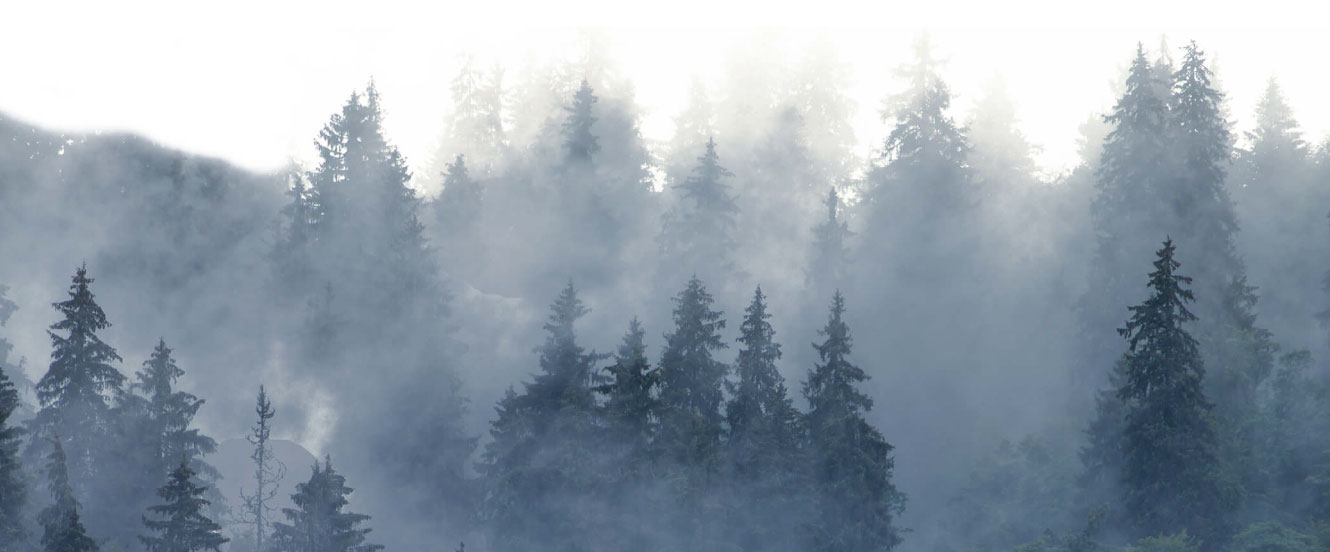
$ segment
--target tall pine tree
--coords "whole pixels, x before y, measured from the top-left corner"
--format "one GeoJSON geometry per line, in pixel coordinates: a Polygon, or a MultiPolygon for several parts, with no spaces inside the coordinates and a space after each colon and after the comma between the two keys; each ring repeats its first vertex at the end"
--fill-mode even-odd
{"type": "Polygon", "coordinates": [[[345,511],[352,489],[346,486],[345,477],[333,470],[330,458],[326,458],[322,465],[315,463],[309,480],[296,486],[296,491],[291,498],[296,508],[284,508],[283,513],[289,523],[273,523],[273,547],[280,552],[374,552],[384,548],[380,545],[367,543],[365,538],[372,529],[360,526],[371,518],[367,515],[345,511]]]}
{"type": "Polygon", "coordinates": [[[22,433],[20,428],[16,426],[12,417],[19,407],[20,398],[16,389],[4,370],[0,368],[0,550],[17,550],[24,540],[25,532],[22,517],[27,497],[27,491],[19,455],[19,446],[22,433]]]}
{"type": "Polygon", "coordinates": [[[1192,278],[1176,274],[1175,246],[1167,239],[1159,251],[1149,278],[1150,297],[1143,303],[1130,308],[1132,316],[1118,332],[1128,341],[1128,350],[1123,357],[1121,384],[1116,397],[1126,405],[1121,448],[1123,456],[1122,471],[1126,515],[1139,536],[1169,535],[1182,530],[1205,541],[1208,548],[1216,548],[1228,535],[1229,516],[1234,508],[1235,494],[1224,481],[1210,412],[1213,406],[1206,397],[1204,386],[1205,370],[1198,344],[1183,325],[1197,320],[1186,305],[1195,299],[1188,286],[1192,278]]]}
{"type": "Polygon", "coordinates": [[[538,349],[540,370],[520,395],[511,391],[499,404],[499,417],[492,425],[493,440],[487,448],[482,466],[486,488],[482,513],[500,550],[530,550],[544,543],[560,548],[583,538],[605,514],[567,508],[567,501],[579,498],[591,505],[603,480],[600,457],[594,449],[598,427],[597,408],[593,387],[596,375],[593,365],[603,356],[584,350],[576,341],[575,323],[588,312],[571,281],[551,306],[551,311],[544,328],[547,333],[545,344],[538,349]]]}
{"type": "Polygon", "coordinates": [[[812,461],[811,477],[818,514],[814,520],[811,547],[818,550],[851,552],[889,550],[901,543],[901,531],[895,523],[905,506],[905,497],[892,483],[892,474],[894,467],[893,446],[864,418],[874,402],[856,387],[869,377],[863,370],[849,361],[852,343],[848,326],[844,320],[845,300],[838,291],[833,297],[828,321],[821,333],[825,338],[821,344],[814,344],[821,360],[809,374],[803,390],[810,407],[806,417],[812,461]]]}
{"type": "Polygon", "coordinates": [[[60,437],[56,435],[51,437],[52,450],[47,459],[46,474],[54,502],[39,513],[38,520],[44,529],[41,544],[44,552],[96,552],[99,548],[96,542],[87,535],[79,516],[79,504],[75,497],[70,482],[66,456],[60,437]]]}
{"type": "Polygon", "coordinates": [[[35,387],[41,408],[33,422],[35,443],[49,440],[57,434],[67,440],[69,481],[76,490],[88,484],[100,460],[97,454],[113,428],[111,401],[122,394],[125,377],[111,363],[122,361],[115,349],[101,340],[97,333],[111,326],[105,314],[95,301],[90,285],[94,280],[87,276],[86,266],[81,266],[76,272],[69,290],[69,299],[52,305],[64,318],[51,326],[48,332],[53,346],[51,365],[35,387]]]}
{"type": "Polygon", "coordinates": [[[147,509],[158,519],[143,518],[143,525],[156,535],[139,537],[149,552],[192,552],[200,550],[220,551],[220,546],[230,540],[221,535],[221,526],[205,515],[204,509],[211,503],[202,496],[208,489],[194,483],[195,472],[190,468],[189,456],[182,456],[180,464],[170,473],[168,482],[157,491],[157,495],[166,502],[147,509]]]}

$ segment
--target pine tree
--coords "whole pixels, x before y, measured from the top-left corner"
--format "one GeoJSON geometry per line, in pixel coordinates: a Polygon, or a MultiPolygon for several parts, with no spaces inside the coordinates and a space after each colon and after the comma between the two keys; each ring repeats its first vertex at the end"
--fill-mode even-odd
{"type": "Polygon", "coordinates": [[[21,518],[27,497],[27,491],[19,456],[19,448],[22,432],[15,424],[11,417],[18,410],[20,400],[17,390],[3,369],[0,369],[0,550],[16,550],[23,543],[26,532],[21,518]]]}
{"type": "Polygon", "coordinates": [[[1144,303],[1130,308],[1132,316],[1118,333],[1127,339],[1129,347],[1122,361],[1123,373],[1116,397],[1127,406],[1122,438],[1122,483],[1124,488],[1126,515],[1140,536],[1171,534],[1183,529],[1205,540],[1208,546],[1217,546],[1228,534],[1227,517],[1233,507],[1234,493],[1221,482],[1221,465],[1216,453],[1216,438],[1210,415],[1213,406],[1204,395],[1205,370],[1197,342],[1183,326],[1197,319],[1186,305],[1195,299],[1189,288],[1192,278],[1176,274],[1175,246],[1167,239],[1159,251],[1148,284],[1153,293],[1144,303]]]}
{"type": "Polygon", "coordinates": [[[1281,184],[1280,180],[1269,176],[1282,174],[1290,167],[1296,167],[1307,159],[1309,149],[1291,109],[1287,103],[1277,80],[1271,77],[1256,109],[1256,127],[1245,135],[1251,148],[1244,152],[1244,161],[1252,166],[1249,174],[1253,179],[1242,183],[1246,187],[1268,188],[1281,184]]]}
{"type": "Polygon", "coordinates": [[[589,164],[596,153],[600,151],[598,137],[591,131],[597,119],[594,113],[598,100],[587,80],[583,79],[579,88],[574,95],[572,104],[563,108],[567,115],[562,127],[562,133],[567,164],[589,164]]]}
{"type": "Polygon", "coordinates": [[[726,406],[728,433],[726,441],[727,472],[734,491],[730,496],[737,521],[730,529],[744,548],[783,548],[795,545],[798,534],[796,530],[806,518],[803,470],[804,464],[800,414],[795,409],[776,365],[781,356],[780,345],[774,341],[774,331],[769,322],[765,296],[758,286],[741,325],[738,341],[741,345],[735,367],[736,381],[726,381],[731,399],[726,406]]]}
{"type": "Polygon", "coordinates": [[[1084,349],[1082,356],[1093,371],[1076,375],[1081,389],[1096,389],[1117,357],[1117,343],[1106,337],[1105,330],[1116,326],[1118,313],[1138,297],[1137,289],[1124,275],[1129,274],[1130,259],[1139,258],[1136,235],[1157,236],[1167,232],[1159,228],[1159,190],[1166,190],[1174,174],[1170,158],[1168,100],[1143,47],[1139,43],[1126,80],[1126,87],[1111,113],[1103,119],[1114,127],[1105,140],[1096,170],[1095,195],[1091,207],[1096,243],[1089,287],[1079,304],[1080,328],[1084,349]]]}
{"type": "Polygon", "coordinates": [[[272,502],[275,498],[279,485],[286,473],[286,466],[275,458],[270,441],[271,435],[271,421],[275,414],[275,410],[267,396],[264,387],[260,385],[255,412],[258,418],[246,439],[255,448],[250,458],[254,465],[254,489],[251,494],[246,494],[242,488],[240,495],[244,504],[240,519],[242,523],[254,525],[255,552],[265,552],[264,537],[271,522],[273,509],[272,502]]]}
{"type": "MultiPolygon", "coordinates": [[[[177,364],[163,339],[159,341],[149,359],[144,361],[127,393],[121,395],[113,412],[117,423],[114,436],[106,449],[102,469],[120,474],[115,478],[97,477],[97,489],[88,491],[88,520],[93,529],[105,537],[125,545],[136,541],[138,536],[135,529],[140,513],[152,505],[152,495],[181,459],[188,458],[192,469],[208,487],[214,486],[221,474],[201,457],[216,451],[217,443],[194,426],[194,418],[204,401],[189,393],[176,390],[175,385],[184,372],[177,364]],[[110,501],[99,497],[116,497],[110,501]]],[[[223,497],[215,488],[209,488],[210,515],[218,516],[224,512],[223,497]]]]}
{"type": "Polygon", "coordinates": [[[280,552],[374,552],[384,548],[380,545],[366,543],[366,536],[372,529],[359,527],[369,520],[371,516],[344,511],[348,503],[347,497],[353,490],[346,486],[345,477],[335,472],[331,466],[330,458],[326,458],[321,467],[316,461],[309,480],[296,486],[296,492],[291,496],[296,508],[284,508],[283,513],[289,523],[273,523],[273,547],[280,552]]]}
{"type": "Polygon", "coordinates": [[[216,441],[192,427],[194,417],[205,400],[173,387],[183,373],[171,355],[172,351],[161,338],[149,359],[143,363],[143,370],[136,373],[136,381],[130,386],[134,397],[125,409],[144,417],[150,429],[150,439],[154,445],[153,462],[155,466],[154,476],[159,478],[172,471],[172,459],[188,457],[193,471],[213,480],[218,476],[215,469],[198,458],[216,451],[216,441]]]}
{"type": "Polygon", "coordinates": [[[774,341],[774,331],[769,322],[771,315],[767,312],[766,299],[759,286],[756,290],[740,328],[738,342],[742,344],[735,366],[736,381],[726,382],[731,398],[725,407],[728,430],[727,445],[732,456],[733,465],[739,477],[752,477],[766,471],[764,464],[798,444],[795,435],[795,411],[776,363],[781,357],[780,345],[774,341]]]}
{"type": "Polygon", "coordinates": [[[461,238],[467,236],[477,223],[482,206],[484,189],[481,183],[473,180],[469,174],[464,156],[459,154],[452,163],[448,164],[444,173],[443,190],[434,203],[435,219],[442,234],[447,238],[461,238]]]}
{"type": "Polygon", "coordinates": [[[659,383],[659,371],[651,367],[646,355],[645,334],[639,321],[635,317],[631,322],[616,355],[614,364],[606,368],[609,381],[594,388],[599,393],[605,395],[604,415],[611,429],[611,439],[617,443],[626,443],[631,455],[636,456],[644,454],[654,431],[654,417],[658,409],[654,395],[659,383]]]}
{"type": "Polygon", "coordinates": [[[834,289],[843,283],[843,279],[848,268],[848,254],[847,243],[851,233],[848,228],[848,223],[841,218],[841,198],[834,187],[829,190],[825,203],[827,216],[813,230],[813,245],[811,258],[806,274],[806,282],[818,290],[827,289],[834,289]]]}
{"type": "Polygon", "coordinates": [[[220,546],[230,540],[221,535],[221,526],[206,516],[203,510],[211,503],[202,496],[208,489],[192,482],[196,472],[190,468],[190,458],[184,454],[179,465],[171,472],[168,482],[158,490],[157,494],[166,503],[150,507],[149,511],[159,519],[143,518],[144,526],[158,536],[140,536],[140,540],[149,552],[191,552],[199,550],[220,550],[220,546]]]}
{"type": "Polygon", "coordinates": [[[876,224],[885,224],[914,211],[916,216],[951,215],[960,212],[974,201],[976,196],[969,188],[971,184],[967,156],[971,148],[962,129],[947,112],[950,107],[951,93],[937,72],[938,62],[933,59],[930,43],[925,36],[916,43],[914,61],[897,72],[910,83],[908,89],[891,99],[888,113],[895,125],[883,144],[881,161],[886,163],[878,175],[878,181],[868,200],[875,210],[876,224]]]}
{"type": "Polygon", "coordinates": [[[729,367],[712,357],[714,353],[727,347],[718,333],[726,327],[721,312],[711,309],[713,298],[700,280],[694,277],[674,300],[676,306],[673,312],[675,330],[665,336],[666,342],[659,365],[660,381],[660,399],[662,414],[660,436],[657,440],[669,460],[704,474],[713,472],[723,429],[723,383],[729,367]]]}
{"type": "Polygon", "coordinates": [[[821,332],[825,340],[815,346],[821,360],[809,374],[803,390],[810,407],[806,417],[812,461],[812,483],[819,512],[813,523],[812,547],[820,550],[855,551],[890,550],[901,542],[901,531],[894,523],[905,507],[905,496],[891,483],[894,466],[893,447],[864,417],[874,402],[855,387],[868,378],[867,374],[848,360],[852,344],[848,326],[843,319],[845,308],[843,296],[837,291],[832,300],[828,323],[821,332]]]}
{"type": "Polygon", "coordinates": [[[95,541],[87,536],[78,512],[80,507],[75,497],[70,482],[66,456],[59,437],[54,435],[51,439],[52,451],[48,456],[46,469],[49,486],[54,498],[54,503],[39,512],[38,520],[44,529],[41,544],[45,552],[96,552],[99,548],[95,541]]]}
{"type": "Polygon", "coordinates": [[[595,382],[594,365],[603,355],[585,351],[576,341],[575,322],[588,312],[570,281],[552,305],[550,315],[544,327],[547,334],[545,342],[538,350],[540,371],[519,395],[511,390],[499,404],[499,416],[491,427],[492,442],[486,449],[483,466],[486,489],[482,515],[496,539],[496,545],[505,550],[525,550],[542,542],[557,547],[580,538],[604,517],[588,510],[570,511],[565,502],[579,498],[591,505],[603,480],[602,459],[595,453],[598,410],[592,388],[595,382]]]}
{"type": "Polygon", "coordinates": [[[661,250],[682,269],[695,271],[719,265],[728,266],[730,255],[734,247],[735,216],[738,212],[738,207],[724,180],[735,175],[721,165],[714,139],[709,139],[690,176],[675,187],[682,193],[674,208],[665,215],[660,241],[661,250]]]}
{"type": "Polygon", "coordinates": [[[123,394],[122,387],[125,377],[110,363],[122,361],[115,349],[98,338],[97,332],[110,326],[105,314],[95,301],[90,286],[94,279],[87,277],[86,266],[80,266],[73,278],[68,300],[52,305],[65,317],[51,326],[48,332],[53,344],[52,361],[48,371],[37,384],[36,389],[41,408],[34,422],[34,442],[59,434],[69,441],[69,470],[76,487],[83,483],[96,464],[95,450],[112,428],[110,399],[123,394]],[[68,332],[62,336],[55,332],[68,332]]]}

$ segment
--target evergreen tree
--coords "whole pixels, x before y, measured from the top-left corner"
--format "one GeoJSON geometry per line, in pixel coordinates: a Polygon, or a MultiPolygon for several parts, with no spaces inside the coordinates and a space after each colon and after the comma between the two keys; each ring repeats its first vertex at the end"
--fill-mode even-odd
{"type": "Polygon", "coordinates": [[[507,136],[504,120],[504,71],[497,64],[488,70],[480,66],[474,56],[467,55],[462,58],[462,66],[450,84],[452,109],[444,122],[445,131],[424,174],[436,175],[447,171],[446,165],[458,155],[465,155],[470,159],[477,174],[484,176],[493,176],[506,148],[507,136]]]}
{"type": "Polygon", "coordinates": [[[216,451],[216,441],[192,427],[194,417],[205,401],[189,393],[174,389],[175,384],[184,373],[171,356],[172,351],[161,338],[149,359],[143,363],[143,370],[136,373],[136,381],[130,386],[133,394],[124,409],[143,417],[147,424],[149,438],[153,445],[154,476],[159,478],[171,472],[172,459],[187,457],[194,472],[210,479],[218,478],[217,470],[198,458],[216,451]]]}
{"type": "Polygon", "coordinates": [[[309,480],[298,484],[292,498],[295,508],[284,508],[283,513],[289,523],[273,523],[273,547],[280,552],[374,552],[384,548],[380,545],[366,543],[366,536],[372,529],[359,526],[370,520],[370,516],[344,511],[348,503],[347,497],[353,490],[346,486],[345,477],[335,472],[331,466],[330,458],[326,458],[321,467],[316,461],[309,480]]]}
{"type": "Polygon", "coordinates": [[[730,255],[734,247],[735,217],[738,212],[738,207],[724,180],[734,175],[720,164],[714,139],[709,139],[690,176],[675,187],[682,193],[673,209],[665,215],[660,241],[662,251],[679,269],[696,271],[717,266],[728,267],[730,255]]]}
{"type": "Polygon", "coordinates": [[[910,84],[905,91],[891,99],[887,113],[895,123],[883,146],[881,161],[886,163],[879,173],[877,187],[869,194],[869,202],[876,207],[877,223],[884,224],[915,212],[912,217],[955,214],[970,206],[977,197],[969,187],[971,183],[967,157],[971,148],[962,129],[947,112],[950,107],[951,96],[949,88],[937,73],[938,62],[933,59],[928,38],[922,38],[916,43],[914,61],[897,72],[910,84]]]}
{"type": "Polygon", "coordinates": [[[726,383],[731,397],[726,406],[726,420],[729,428],[727,443],[737,475],[741,478],[762,475],[769,467],[765,463],[798,445],[796,434],[796,413],[776,364],[781,356],[780,345],[774,341],[774,331],[769,322],[771,315],[767,312],[766,299],[759,286],[755,292],[740,328],[738,342],[742,344],[735,366],[736,381],[726,383]]]}
{"type": "Polygon", "coordinates": [[[246,439],[255,448],[250,458],[254,465],[254,489],[251,494],[246,494],[242,488],[240,495],[244,504],[240,518],[240,522],[254,525],[255,552],[265,552],[264,538],[272,518],[272,502],[275,498],[279,485],[286,473],[286,466],[275,458],[270,441],[271,435],[271,421],[275,414],[275,410],[267,396],[264,387],[260,386],[255,411],[258,419],[246,439]]]}
{"type": "Polygon", "coordinates": [[[1183,529],[1206,541],[1208,547],[1218,546],[1228,535],[1227,518],[1234,505],[1234,494],[1223,481],[1210,412],[1213,407],[1204,392],[1205,370],[1197,342],[1183,326],[1197,319],[1186,305],[1195,299],[1189,288],[1192,278],[1176,274],[1175,246],[1167,239],[1158,253],[1148,284],[1153,293],[1144,303],[1130,308],[1132,316],[1119,332],[1128,342],[1129,348],[1122,361],[1123,373],[1116,397],[1127,406],[1122,437],[1122,479],[1127,517],[1140,536],[1170,534],[1183,529]]]}
{"type": "Polygon", "coordinates": [[[822,344],[814,344],[821,360],[809,374],[803,390],[810,407],[806,417],[812,461],[811,475],[818,515],[813,521],[812,546],[819,550],[852,551],[890,550],[901,542],[901,531],[894,523],[905,507],[905,496],[891,483],[894,466],[893,447],[864,417],[873,405],[873,400],[857,389],[857,385],[869,378],[863,370],[849,361],[852,343],[848,326],[843,319],[845,308],[843,296],[837,291],[832,300],[828,323],[820,333],[826,337],[822,344]]]}
{"type": "Polygon", "coordinates": [[[611,431],[611,439],[619,443],[625,443],[632,455],[644,454],[654,431],[654,417],[658,409],[654,395],[659,383],[659,371],[651,367],[646,355],[645,334],[639,321],[635,317],[631,322],[616,355],[614,364],[606,368],[609,381],[596,387],[597,392],[605,395],[604,414],[611,431]]]}
{"type": "Polygon", "coordinates": [[[841,199],[834,186],[829,192],[825,202],[826,216],[813,231],[813,245],[810,263],[806,272],[806,282],[818,290],[835,288],[842,283],[849,264],[847,243],[851,233],[848,228],[848,224],[841,216],[841,199]]]}
{"type": "Polygon", "coordinates": [[[723,385],[728,367],[713,357],[714,352],[727,348],[719,333],[725,326],[721,311],[711,310],[713,299],[700,280],[694,277],[674,300],[676,306],[673,312],[675,330],[665,336],[666,342],[659,365],[660,381],[660,401],[662,413],[660,435],[657,440],[667,459],[704,474],[710,474],[716,469],[715,461],[723,431],[723,385]]]}
{"type": "Polygon", "coordinates": [[[1244,161],[1252,166],[1249,175],[1251,179],[1242,183],[1244,187],[1268,188],[1281,184],[1280,179],[1269,177],[1286,173],[1290,167],[1296,167],[1307,159],[1309,149],[1291,109],[1287,103],[1277,80],[1271,77],[1256,109],[1256,127],[1245,135],[1250,147],[1243,154],[1244,161]]]}
{"type": "Polygon", "coordinates": [[[1143,47],[1139,43],[1126,80],[1125,89],[1110,114],[1103,119],[1114,127],[1105,139],[1095,174],[1095,195],[1091,207],[1096,242],[1089,286],[1078,307],[1086,366],[1094,367],[1091,373],[1078,374],[1078,384],[1083,389],[1097,388],[1117,355],[1118,343],[1105,337],[1105,330],[1116,326],[1118,313],[1138,297],[1137,289],[1126,277],[1130,259],[1139,258],[1136,235],[1157,236],[1166,232],[1158,228],[1158,192],[1166,188],[1174,174],[1169,157],[1167,98],[1143,47]]]}
{"type": "Polygon", "coordinates": [[[726,445],[730,483],[737,488],[730,496],[737,521],[730,529],[739,543],[747,549],[761,548],[766,549],[793,547],[799,539],[797,529],[806,518],[804,490],[801,421],[776,365],[781,356],[780,345],[775,342],[764,295],[758,286],[741,325],[738,342],[742,344],[735,366],[737,381],[726,381],[731,398],[726,407],[728,434],[726,445]]]}
{"type": "Polygon", "coordinates": [[[654,454],[680,502],[677,516],[670,527],[673,532],[688,536],[684,543],[688,549],[709,546],[708,541],[725,537],[726,529],[721,523],[723,505],[713,491],[722,480],[721,441],[724,433],[723,384],[729,367],[712,356],[726,346],[719,332],[726,326],[721,311],[712,310],[713,299],[699,279],[693,277],[685,288],[674,300],[674,331],[665,335],[666,342],[659,364],[660,384],[659,388],[660,426],[653,444],[654,454]]]}
{"type": "Polygon", "coordinates": [[[176,390],[174,385],[185,372],[178,366],[164,340],[160,340],[150,357],[135,375],[135,380],[120,398],[114,412],[117,423],[116,432],[107,447],[102,469],[120,474],[115,478],[97,477],[97,491],[89,491],[89,523],[100,535],[127,545],[137,540],[136,527],[140,512],[152,505],[152,494],[183,457],[188,459],[193,473],[199,474],[207,489],[211,515],[218,516],[224,513],[223,497],[214,487],[221,474],[201,457],[216,451],[216,442],[192,426],[194,418],[204,401],[189,393],[176,390]],[[116,498],[110,500],[98,499],[103,496],[116,498]]]}
{"type": "Polygon", "coordinates": [[[19,447],[22,431],[11,418],[18,408],[20,400],[17,391],[3,369],[0,369],[0,550],[16,550],[23,543],[26,532],[21,518],[27,497],[27,491],[19,456],[19,447]]]}
{"type": "Polygon", "coordinates": [[[443,190],[434,203],[435,217],[439,229],[445,238],[458,239],[466,236],[474,229],[479,217],[482,206],[484,189],[482,184],[472,179],[466,166],[464,156],[459,154],[452,163],[448,164],[444,173],[443,190]]]}
{"type": "Polygon", "coordinates": [[[587,80],[583,79],[573,98],[572,104],[563,108],[567,115],[562,127],[562,134],[567,164],[590,164],[593,156],[600,151],[600,145],[597,137],[592,130],[597,120],[595,113],[595,104],[599,101],[587,80]]]}
{"type": "Polygon", "coordinates": [[[86,483],[98,462],[95,453],[112,428],[111,399],[123,393],[122,387],[125,377],[110,363],[122,361],[114,348],[102,341],[96,333],[110,326],[105,314],[95,301],[90,286],[94,279],[87,277],[86,266],[81,266],[74,275],[68,300],[52,305],[64,318],[51,326],[48,332],[53,344],[50,367],[37,384],[36,389],[41,408],[34,422],[34,443],[58,434],[68,440],[70,478],[77,489],[86,483]],[[64,336],[55,332],[68,332],[64,336]]]}
{"type": "Polygon", "coordinates": [[[141,541],[149,552],[191,552],[199,550],[220,550],[220,546],[230,540],[222,536],[220,526],[205,515],[203,510],[211,503],[202,496],[208,489],[194,484],[193,479],[196,474],[190,467],[189,456],[182,456],[180,464],[171,472],[168,482],[157,491],[157,495],[163,499],[165,503],[148,508],[159,519],[149,519],[146,515],[142,521],[147,528],[158,536],[140,536],[141,541]]]}
{"type": "Polygon", "coordinates": [[[66,454],[58,436],[51,437],[52,452],[48,455],[46,469],[49,486],[54,498],[54,503],[42,510],[37,518],[43,529],[41,544],[45,552],[96,552],[99,548],[96,542],[86,534],[78,512],[80,506],[74,496],[74,491],[70,484],[66,454]]]}
{"type": "Polygon", "coordinates": [[[598,422],[593,386],[595,382],[594,364],[603,356],[584,350],[576,341],[575,322],[588,312],[570,281],[553,304],[544,328],[547,333],[545,344],[538,349],[540,370],[520,395],[510,391],[500,403],[498,419],[492,425],[493,442],[487,447],[482,468],[487,479],[483,515],[502,550],[527,550],[543,542],[557,548],[582,538],[602,516],[585,509],[576,512],[567,508],[566,501],[579,497],[592,504],[603,476],[594,447],[598,422]]]}

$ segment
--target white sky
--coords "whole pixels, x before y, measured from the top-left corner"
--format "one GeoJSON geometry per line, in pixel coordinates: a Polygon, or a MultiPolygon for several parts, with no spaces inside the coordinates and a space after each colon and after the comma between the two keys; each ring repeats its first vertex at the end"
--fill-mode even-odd
{"type": "Polygon", "coordinates": [[[433,145],[449,102],[447,87],[463,51],[504,63],[511,77],[528,54],[546,56],[570,45],[578,27],[602,27],[621,70],[636,83],[638,103],[648,112],[642,129],[650,140],[667,140],[694,74],[715,82],[732,47],[750,43],[758,27],[779,27],[789,48],[771,55],[800,56],[802,45],[818,34],[829,38],[852,69],[859,138],[866,148],[884,135],[877,114],[882,98],[897,88],[890,71],[909,56],[912,40],[925,29],[948,64],[943,71],[955,94],[956,114],[962,119],[990,77],[1004,75],[1028,137],[1044,149],[1039,161],[1049,170],[1060,170],[1074,161],[1078,126],[1092,113],[1112,104],[1110,83],[1130,59],[1137,40],[1154,49],[1165,34],[1174,50],[1192,38],[1217,62],[1239,129],[1249,128],[1254,104],[1270,76],[1277,75],[1308,137],[1317,142],[1330,130],[1330,64],[1330,18],[1318,2],[1245,2],[1240,9],[1221,2],[936,2],[897,7],[887,2],[756,0],[734,2],[692,0],[648,3],[617,0],[458,2],[239,1],[235,2],[0,2],[0,112],[61,130],[133,130],[169,146],[224,158],[254,169],[274,168],[289,158],[308,159],[318,129],[354,89],[374,77],[384,97],[389,135],[415,167],[422,164],[433,145]]]}

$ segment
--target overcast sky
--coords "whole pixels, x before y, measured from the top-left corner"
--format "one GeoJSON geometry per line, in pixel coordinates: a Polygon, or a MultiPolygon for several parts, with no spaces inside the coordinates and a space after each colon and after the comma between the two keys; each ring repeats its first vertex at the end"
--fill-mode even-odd
{"type": "Polygon", "coordinates": [[[830,39],[852,71],[859,138],[866,149],[883,137],[878,114],[883,97],[897,89],[890,70],[910,56],[910,45],[920,32],[928,31],[941,57],[948,59],[944,74],[954,90],[956,114],[963,119],[988,79],[1003,75],[1018,106],[1024,132],[1043,149],[1039,162],[1054,172],[1074,162],[1078,125],[1113,102],[1110,83],[1129,61],[1137,40],[1154,49],[1165,34],[1173,50],[1194,38],[1217,64],[1239,129],[1249,128],[1254,104],[1270,76],[1277,76],[1309,137],[1318,142],[1330,128],[1330,71],[1324,57],[1330,49],[1330,19],[1323,9],[1274,2],[1246,3],[1241,10],[1219,2],[1104,2],[1096,4],[1065,2],[939,2],[904,7],[885,2],[695,1],[646,3],[611,1],[529,2],[235,2],[206,4],[194,2],[2,2],[6,23],[0,37],[0,112],[61,130],[133,130],[172,147],[224,158],[253,169],[275,168],[289,158],[309,159],[318,129],[354,89],[374,77],[384,97],[390,137],[417,168],[432,148],[449,102],[447,86],[464,51],[517,69],[528,56],[547,58],[568,50],[581,26],[601,28],[622,71],[637,84],[637,101],[647,113],[642,129],[650,140],[667,140],[693,75],[716,80],[730,49],[752,43],[761,28],[773,28],[783,49],[770,55],[799,56],[802,46],[817,35],[830,39]]]}

